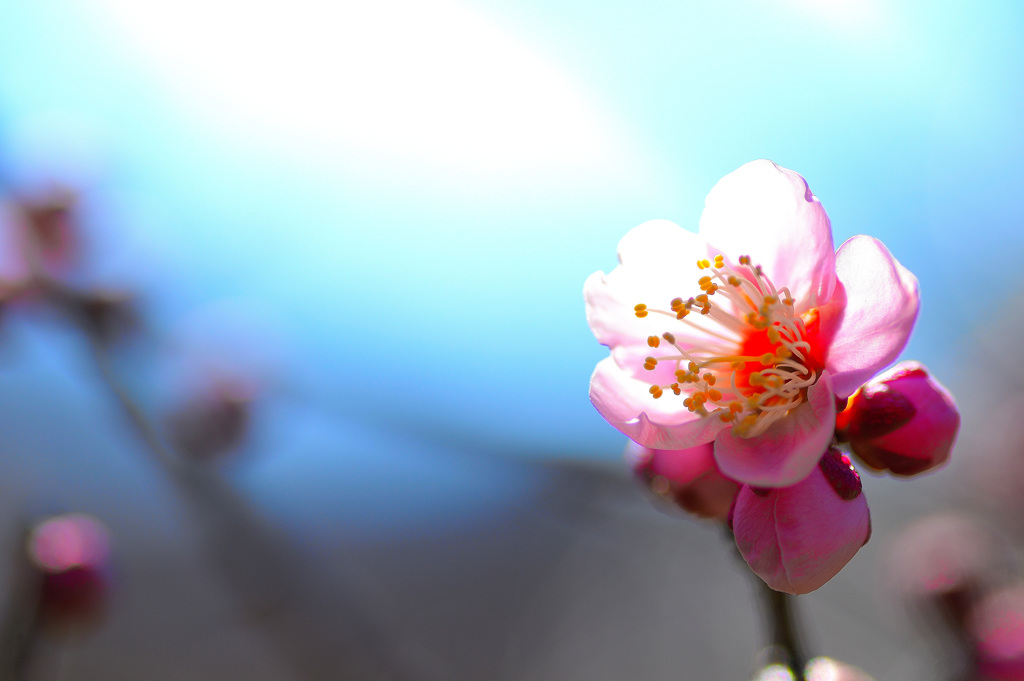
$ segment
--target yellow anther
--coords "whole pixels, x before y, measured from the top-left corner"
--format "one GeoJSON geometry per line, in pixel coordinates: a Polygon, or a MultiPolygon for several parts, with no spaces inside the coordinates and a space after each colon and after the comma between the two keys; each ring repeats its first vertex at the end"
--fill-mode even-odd
{"type": "Polygon", "coordinates": [[[773,364],[774,360],[774,353],[766,353],[760,356],[759,360],[762,365],[767,366],[773,364]]]}
{"type": "Polygon", "coordinates": [[[759,386],[763,385],[764,379],[763,375],[759,372],[754,372],[749,375],[748,381],[751,386],[759,386]]]}
{"type": "Polygon", "coordinates": [[[711,266],[710,262],[706,259],[701,259],[700,264],[702,269],[710,268],[711,266]]]}
{"type": "Polygon", "coordinates": [[[705,294],[700,294],[695,297],[695,301],[696,301],[702,304],[707,304],[708,302],[708,296],[705,294]]]}
{"type": "Polygon", "coordinates": [[[702,393],[695,393],[692,397],[693,403],[697,406],[701,405],[707,401],[707,396],[702,393]]]}
{"type": "Polygon", "coordinates": [[[729,275],[727,279],[728,283],[732,286],[737,287],[741,285],[741,281],[738,276],[733,275],[729,275]]]}
{"type": "Polygon", "coordinates": [[[711,276],[702,276],[698,281],[698,283],[702,288],[712,282],[711,276]]]}
{"type": "Polygon", "coordinates": [[[719,254],[714,257],[714,263],[716,268],[720,268],[724,266],[724,255],[719,254]]]}
{"type": "Polygon", "coordinates": [[[758,409],[760,406],[759,396],[753,395],[747,398],[747,407],[750,409],[758,409]]]}
{"type": "Polygon", "coordinates": [[[704,381],[710,386],[715,386],[716,378],[713,374],[709,373],[705,373],[703,376],[704,381]]]}
{"type": "Polygon", "coordinates": [[[702,315],[706,315],[710,313],[711,309],[711,305],[707,303],[706,303],[700,312],[702,315]]]}
{"type": "Polygon", "coordinates": [[[742,419],[740,426],[745,429],[753,427],[757,421],[757,417],[753,414],[749,414],[742,419]]]}
{"type": "Polygon", "coordinates": [[[788,359],[792,357],[792,352],[784,346],[780,346],[776,348],[775,355],[781,360],[788,359]]]}
{"type": "Polygon", "coordinates": [[[649,346],[653,348],[659,347],[660,343],[660,339],[656,336],[652,336],[654,335],[648,337],[647,341],[649,346]]]}
{"type": "Polygon", "coordinates": [[[766,305],[772,305],[778,302],[776,297],[768,295],[770,296],[765,296],[763,300],[766,305]]]}
{"type": "Polygon", "coordinates": [[[781,342],[781,335],[776,327],[773,326],[768,329],[767,333],[767,337],[769,341],[773,344],[777,344],[781,342]]]}
{"type": "Polygon", "coordinates": [[[730,411],[720,411],[719,416],[720,420],[727,423],[734,420],[734,414],[730,411]]]}
{"type": "Polygon", "coordinates": [[[674,344],[676,341],[675,337],[672,333],[668,332],[665,332],[662,337],[668,342],[674,344]]]}
{"type": "Polygon", "coordinates": [[[676,378],[681,382],[685,382],[688,375],[686,371],[681,370],[677,370],[675,373],[676,378]]]}
{"type": "Polygon", "coordinates": [[[703,270],[705,267],[705,260],[698,259],[697,261],[697,265],[698,269],[703,270]]]}
{"type": "Polygon", "coordinates": [[[676,319],[682,319],[690,314],[689,309],[681,308],[676,311],[676,319]]]}
{"type": "Polygon", "coordinates": [[[750,266],[751,262],[750,256],[746,255],[743,255],[739,257],[739,263],[742,265],[746,265],[750,266]]]}
{"type": "Polygon", "coordinates": [[[681,394],[681,388],[678,383],[674,383],[670,386],[676,396],[681,394]]]}
{"type": "Polygon", "coordinates": [[[634,307],[635,315],[639,318],[647,317],[648,313],[647,308],[645,304],[639,304],[634,307]]]}
{"type": "Polygon", "coordinates": [[[792,306],[795,304],[795,300],[790,297],[788,297],[782,300],[783,304],[788,306],[792,306]]]}
{"type": "Polygon", "coordinates": [[[695,374],[699,372],[699,367],[696,363],[692,361],[688,363],[687,368],[689,372],[695,374]]]}
{"type": "Polygon", "coordinates": [[[729,403],[729,410],[734,413],[742,412],[743,408],[742,404],[738,401],[734,401],[729,403]]]}
{"type": "Polygon", "coordinates": [[[653,370],[657,365],[658,360],[653,357],[646,357],[643,367],[647,370],[653,370]]]}
{"type": "Polygon", "coordinates": [[[731,368],[735,371],[741,370],[744,366],[745,363],[742,361],[736,360],[738,361],[734,361],[731,365],[731,368]]]}
{"type": "Polygon", "coordinates": [[[683,402],[684,406],[690,411],[692,412],[694,409],[694,404],[692,398],[686,398],[683,402]]]}
{"type": "Polygon", "coordinates": [[[672,300],[670,304],[672,310],[676,310],[681,307],[682,307],[684,302],[681,298],[677,297],[672,300]]]}
{"type": "Polygon", "coordinates": [[[656,399],[661,397],[663,393],[662,389],[656,385],[652,385],[649,391],[653,396],[656,399]]]}
{"type": "Polygon", "coordinates": [[[716,402],[722,399],[722,393],[716,389],[712,388],[707,391],[707,395],[710,401],[716,402]]]}
{"type": "Polygon", "coordinates": [[[716,283],[712,283],[705,289],[704,289],[708,295],[712,295],[717,291],[719,287],[716,283]]]}

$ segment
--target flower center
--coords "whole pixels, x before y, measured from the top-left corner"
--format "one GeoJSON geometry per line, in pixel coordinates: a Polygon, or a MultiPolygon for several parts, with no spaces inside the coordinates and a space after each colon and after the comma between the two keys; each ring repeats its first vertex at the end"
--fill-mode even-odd
{"type": "Polygon", "coordinates": [[[673,317],[673,328],[658,336],[648,337],[649,347],[672,349],[666,355],[646,357],[643,367],[662,378],[675,377],[671,383],[652,382],[650,392],[656,400],[669,391],[683,398],[683,405],[691,412],[733,423],[734,432],[742,437],[754,437],[806,400],[806,389],[817,381],[824,366],[822,344],[818,341],[818,313],[816,308],[798,316],[788,287],[776,288],[760,267],[752,265],[749,256],[741,256],[737,267],[727,264],[721,254],[712,260],[698,260],[697,269],[708,272],[697,280],[702,293],[689,299],[673,298],[669,310],[651,309],[641,303],[633,309],[638,318],[653,313],[673,317]],[[664,370],[664,363],[670,363],[671,373],[664,370]]]}

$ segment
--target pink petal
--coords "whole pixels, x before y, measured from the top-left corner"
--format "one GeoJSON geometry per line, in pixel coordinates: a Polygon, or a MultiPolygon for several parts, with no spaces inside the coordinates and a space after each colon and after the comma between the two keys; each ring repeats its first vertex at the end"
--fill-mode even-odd
{"type": "MultiPolygon", "coordinates": [[[[738,548],[752,570],[773,589],[793,594],[807,593],[820,587],[839,572],[852,558],[870,535],[870,518],[864,494],[840,495],[821,466],[816,466],[805,479],[791,487],[758,491],[746,485],[737,496],[732,515],[732,525],[738,548]]],[[[826,456],[843,461],[838,452],[831,450],[826,456]]],[[[850,467],[849,475],[856,476],[850,467]]]]}
{"type": "Polygon", "coordinates": [[[825,303],[831,298],[835,283],[835,255],[829,218],[800,175],[766,160],[759,160],[744,165],[718,182],[708,195],[700,222],[699,234],[735,262],[740,255],[750,255],[754,265],[760,264],[767,275],[777,287],[787,286],[797,302],[796,312],[801,313],[825,303]]]}
{"type": "Polygon", "coordinates": [[[730,430],[720,433],[715,443],[715,455],[717,463],[724,474],[741,482],[758,487],[782,487],[795,484],[811,472],[828,447],[834,433],[836,412],[831,378],[826,370],[816,383],[807,389],[807,401],[782,418],[761,435],[749,438],[738,437],[730,430]]]}
{"type": "Polygon", "coordinates": [[[656,400],[649,392],[649,384],[633,378],[616,364],[612,358],[607,358],[599,362],[591,378],[590,399],[599,412],[609,423],[635,442],[656,449],[685,449],[713,441],[720,431],[729,425],[716,418],[702,418],[686,409],[678,397],[670,393],[656,400]]]}
{"type": "Polygon", "coordinates": [[[918,284],[916,278],[895,259],[879,240],[866,236],[856,236],[843,243],[836,255],[836,271],[839,283],[830,302],[820,310],[822,337],[829,343],[826,367],[832,373],[836,394],[840,397],[847,397],[878,371],[894,361],[905,346],[916,319],[919,307],[918,284]]]}
{"type": "Polygon", "coordinates": [[[696,260],[707,257],[708,247],[699,236],[665,220],[652,220],[632,229],[620,241],[618,251],[620,265],[608,274],[596,272],[587,279],[584,288],[587,321],[599,342],[610,347],[629,345],[646,346],[646,338],[651,335],[661,335],[666,329],[667,317],[653,313],[642,319],[634,315],[634,306],[642,302],[652,308],[669,309],[669,302],[676,297],[688,297],[696,287],[699,271],[696,267],[696,260]]]}

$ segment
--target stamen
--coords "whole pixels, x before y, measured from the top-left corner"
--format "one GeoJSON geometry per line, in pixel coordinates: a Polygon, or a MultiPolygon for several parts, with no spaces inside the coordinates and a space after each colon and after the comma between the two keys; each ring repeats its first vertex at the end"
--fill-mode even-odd
{"type": "Polygon", "coordinates": [[[674,333],[668,331],[646,338],[650,348],[660,348],[663,339],[679,353],[645,357],[643,368],[652,372],[660,361],[675,362],[675,382],[669,385],[651,385],[650,393],[657,400],[668,390],[683,397],[683,406],[703,417],[710,415],[705,405],[719,405],[713,411],[723,422],[732,423],[735,432],[742,437],[752,437],[765,431],[769,426],[805,401],[807,388],[815,383],[819,375],[818,368],[809,364],[812,348],[804,319],[794,313],[795,301],[787,287],[777,288],[761,267],[745,255],[737,259],[742,270],[727,264],[723,255],[719,254],[710,259],[697,259],[698,270],[709,270],[696,280],[701,293],[687,299],[678,296],[670,301],[670,310],[649,309],[645,304],[636,305],[633,312],[640,319],[654,311],[698,331],[703,341],[695,344],[691,330],[681,346],[674,333]],[[695,310],[701,312],[699,317],[688,317],[695,310]],[[710,297],[717,294],[721,297],[713,304],[710,297]],[[728,389],[713,387],[719,383],[728,389]]]}

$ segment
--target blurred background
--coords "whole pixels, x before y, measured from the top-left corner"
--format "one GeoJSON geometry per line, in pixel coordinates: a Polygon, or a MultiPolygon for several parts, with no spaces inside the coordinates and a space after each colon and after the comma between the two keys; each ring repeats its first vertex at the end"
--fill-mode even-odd
{"type": "MultiPolygon", "coordinates": [[[[587,401],[588,375],[607,351],[595,342],[584,320],[581,289],[590,272],[614,268],[616,243],[633,225],[663,217],[695,230],[705,196],[718,179],[748,161],[764,157],[800,172],[831,215],[836,244],[859,232],[877,236],[921,282],[923,309],[905,357],[920,360],[959,397],[965,425],[953,466],[919,480],[866,479],[874,538],[835,580],[803,600],[809,649],[856,664],[880,679],[934,679],[932,645],[884,589],[883,553],[903,524],[933,510],[954,508],[1006,526],[1006,552],[1017,552],[1020,510],[994,503],[993,479],[1011,500],[1022,490],[988,452],[1018,453],[1012,432],[1024,380],[1018,364],[1024,236],[1024,7],[1013,0],[945,5],[907,0],[815,0],[639,3],[484,0],[384,0],[368,3],[303,0],[0,0],[0,275],[7,283],[0,332],[0,546],[16,557],[33,523],[57,513],[86,512],[110,533],[97,612],[34,642],[22,673],[36,679],[732,679],[750,677],[762,638],[752,583],[717,527],[654,508],[622,463],[623,440],[587,401]],[[18,288],[30,270],[44,282],[18,288]]],[[[17,612],[21,574],[16,558],[0,562],[7,612],[17,612]]]]}

